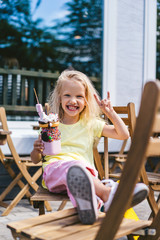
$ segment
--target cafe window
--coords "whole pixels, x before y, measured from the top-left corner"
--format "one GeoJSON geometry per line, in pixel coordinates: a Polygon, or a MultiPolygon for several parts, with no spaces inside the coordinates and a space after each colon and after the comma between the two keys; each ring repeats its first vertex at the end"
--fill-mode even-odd
{"type": "Polygon", "coordinates": [[[93,77],[95,86],[101,95],[102,56],[103,13],[103,0],[52,0],[38,0],[14,1],[10,0],[8,1],[0,0],[1,15],[0,46],[1,50],[0,59],[0,65],[1,67],[5,66],[9,68],[20,68],[31,69],[55,72],[56,71],[60,72],[67,68],[74,69],[81,71],[88,75],[93,77]]]}

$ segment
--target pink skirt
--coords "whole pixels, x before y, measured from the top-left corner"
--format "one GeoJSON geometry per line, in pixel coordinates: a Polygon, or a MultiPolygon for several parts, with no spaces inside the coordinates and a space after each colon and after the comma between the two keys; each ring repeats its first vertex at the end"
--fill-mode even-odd
{"type": "Polygon", "coordinates": [[[74,199],[67,186],[67,183],[66,178],[68,169],[72,166],[76,164],[84,167],[95,177],[98,177],[98,173],[96,169],[82,161],[73,160],[69,161],[66,161],[61,160],[51,163],[44,168],[43,178],[46,186],[50,192],[58,193],[62,193],[67,192],[68,195],[74,207],[76,207],[76,203],[74,199]]]}

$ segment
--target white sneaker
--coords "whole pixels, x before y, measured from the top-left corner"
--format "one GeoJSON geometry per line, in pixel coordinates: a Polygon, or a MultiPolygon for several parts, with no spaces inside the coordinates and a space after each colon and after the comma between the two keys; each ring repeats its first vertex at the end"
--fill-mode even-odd
{"type": "Polygon", "coordinates": [[[104,203],[104,212],[107,212],[111,204],[113,199],[118,186],[118,183],[113,181],[114,180],[108,179],[104,180],[102,180],[103,184],[104,182],[106,186],[111,188],[111,189],[108,200],[106,200],[108,201],[104,203]]]}
{"type": "Polygon", "coordinates": [[[84,224],[93,224],[97,218],[98,217],[97,206],[97,199],[96,197],[94,185],[92,179],[87,170],[79,165],[75,165],[75,166],[70,167],[67,174],[67,185],[77,204],[77,210],[79,215],[80,221],[84,224]]]}
{"type": "MultiPolygon", "coordinates": [[[[133,195],[133,196],[131,204],[131,208],[132,207],[138,204],[144,200],[147,196],[149,191],[148,187],[145,184],[141,183],[137,183],[134,190],[133,195]]],[[[105,183],[105,185],[111,187],[111,191],[109,195],[109,197],[107,201],[107,202],[104,203],[104,211],[107,212],[111,204],[113,199],[118,186],[118,183],[113,181],[114,180],[107,179],[109,180],[102,180],[103,183],[105,183]]]]}
{"type": "Polygon", "coordinates": [[[135,186],[133,194],[132,202],[131,203],[131,207],[133,207],[143,201],[147,197],[149,192],[149,188],[143,183],[137,183],[135,186]]]}

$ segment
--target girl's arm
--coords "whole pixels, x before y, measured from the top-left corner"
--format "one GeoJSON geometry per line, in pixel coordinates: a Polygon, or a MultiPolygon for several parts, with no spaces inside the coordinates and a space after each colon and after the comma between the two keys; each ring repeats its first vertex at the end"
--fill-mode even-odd
{"type": "Polygon", "coordinates": [[[39,139],[35,141],[34,144],[34,148],[32,152],[31,153],[31,158],[32,162],[36,164],[40,162],[42,158],[42,153],[44,149],[44,146],[41,139],[39,139]]]}
{"type": "Polygon", "coordinates": [[[123,121],[119,116],[114,110],[111,104],[110,98],[110,94],[111,93],[107,92],[107,98],[102,100],[98,100],[100,99],[95,95],[95,98],[97,103],[104,114],[110,119],[113,124],[114,125],[105,125],[102,132],[102,136],[108,137],[111,138],[123,140],[129,138],[129,132],[127,128],[127,127],[123,121]]]}

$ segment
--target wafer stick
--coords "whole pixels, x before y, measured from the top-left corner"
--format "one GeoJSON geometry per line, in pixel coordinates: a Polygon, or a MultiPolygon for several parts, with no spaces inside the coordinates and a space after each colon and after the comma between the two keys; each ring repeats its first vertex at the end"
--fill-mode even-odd
{"type": "Polygon", "coordinates": [[[33,89],[34,91],[35,95],[38,105],[39,103],[39,102],[37,94],[35,88],[33,89]]]}

